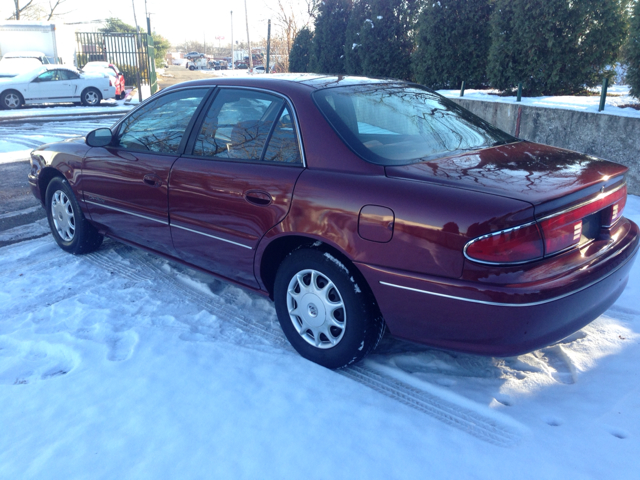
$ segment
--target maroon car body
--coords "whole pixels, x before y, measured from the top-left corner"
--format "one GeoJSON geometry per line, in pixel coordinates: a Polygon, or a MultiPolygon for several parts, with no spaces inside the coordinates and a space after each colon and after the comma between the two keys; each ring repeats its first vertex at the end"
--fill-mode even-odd
{"type": "MultiPolygon", "coordinates": [[[[204,270],[273,298],[278,269],[287,256],[301,247],[318,248],[349,270],[356,287],[368,293],[393,336],[433,346],[488,355],[516,355],[556,342],[594,320],[616,300],[625,287],[638,246],[638,227],[617,212],[624,207],[626,167],[577,153],[521,140],[402,165],[381,165],[366,161],[352,148],[319,107],[313,92],[342,85],[384,85],[386,81],[343,77],[301,76],[271,76],[267,77],[198,80],[165,89],[126,117],[131,118],[153,99],[187,89],[201,89],[203,101],[191,119],[178,149],[172,154],[158,154],[117,146],[89,147],[83,138],[43,146],[33,152],[29,180],[34,195],[47,206],[45,195],[50,179],[64,176],[86,218],[100,233],[204,270]],[[209,98],[230,87],[272,94],[286,101],[296,134],[300,157],[298,163],[275,163],[204,158],[194,154],[197,132],[202,130],[209,98]],[[591,236],[561,251],[522,262],[476,262],[467,250],[474,242],[529,225],[537,233],[547,219],[584,210],[590,216],[591,236]]],[[[127,120],[123,119],[113,128],[114,136],[127,120]]]]}

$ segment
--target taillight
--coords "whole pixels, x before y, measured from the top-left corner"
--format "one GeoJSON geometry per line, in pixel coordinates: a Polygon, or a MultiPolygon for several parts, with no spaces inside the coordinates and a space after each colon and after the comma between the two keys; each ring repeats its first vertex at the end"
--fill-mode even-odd
{"type": "Polygon", "coordinates": [[[113,77],[109,77],[110,86],[115,86],[115,85],[113,77]]]}
{"type": "Polygon", "coordinates": [[[465,256],[471,260],[483,263],[496,264],[512,264],[523,263],[539,259],[573,247],[580,243],[583,233],[583,219],[600,211],[600,226],[604,228],[611,227],[620,219],[626,203],[627,187],[625,186],[611,192],[603,193],[590,202],[544,218],[537,223],[532,223],[482,236],[468,242],[464,249],[465,256]]]}
{"type": "Polygon", "coordinates": [[[542,219],[540,223],[544,238],[545,248],[545,255],[550,255],[572,247],[579,243],[582,235],[582,221],[585,217],[602,210],[602,226],[609,227],[621,217],[626,202],[627,188],[626,185],[612,192],[602,193],[593,201],[564,212],[542,219]]]}
{"type": "Polygon", "coordinates": [[[502,264],[529,262],[543,257],[543,245],[542,238],[536,223],[521,226],[479,237],[468,243],[465,247],[465,254],[469,259],[483,263],[502,264]]]}

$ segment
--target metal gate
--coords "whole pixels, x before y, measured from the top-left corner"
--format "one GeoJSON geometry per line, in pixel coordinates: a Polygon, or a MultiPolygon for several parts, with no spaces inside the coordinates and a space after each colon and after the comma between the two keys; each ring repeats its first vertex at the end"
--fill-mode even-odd
{"type": "Polygon", "coordinates": [[[151,87],[151,95],[157,91],[157,81],[155,69],[155,63],[153,41],[151,36],[145,34],[129,33],[89,33],[77,32],[76,37],[77,44],[76,55],[76,65],[80,69],[90,61],[104,61],[115,64],[124,75],[127,86],[138,86],[145,83],[151,87]]]}

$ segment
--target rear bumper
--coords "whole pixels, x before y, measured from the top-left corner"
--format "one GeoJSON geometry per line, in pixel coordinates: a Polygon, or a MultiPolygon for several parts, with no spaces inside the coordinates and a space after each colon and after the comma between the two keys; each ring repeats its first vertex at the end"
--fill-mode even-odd
{"type": "Polygon", "coordinates": [[[357,265],[371,287],[391,333],[400,338],[438,347],[486,355],[507,356],[522,354],[553,343],[578,330],[595,319],[615,302],[625,288],[638,248],[639,239],[638,226],[626,219],[624,225],[620,225],[620,237],[612,241],[611,248],[583,266],[542,281],[538,278],[533,283],[494,284],[430,277],[362,264],[357,265]]]}

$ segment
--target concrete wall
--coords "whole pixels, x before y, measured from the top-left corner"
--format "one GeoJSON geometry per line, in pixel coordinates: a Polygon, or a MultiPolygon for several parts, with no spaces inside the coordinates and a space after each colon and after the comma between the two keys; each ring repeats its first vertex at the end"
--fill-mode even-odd
{"type": "Polygon", "coordinates": [[[519,138],[527,140],[577,151],[622,164],[629,168],[627,179],[629,193],[640,195],[640,118],[622,117],[613,115],[520,105],[509,103],[500,103],[459,98],[450,98],[454,101],[499,128],[515,136],[519,109],[521,108],[519,138]]]}

